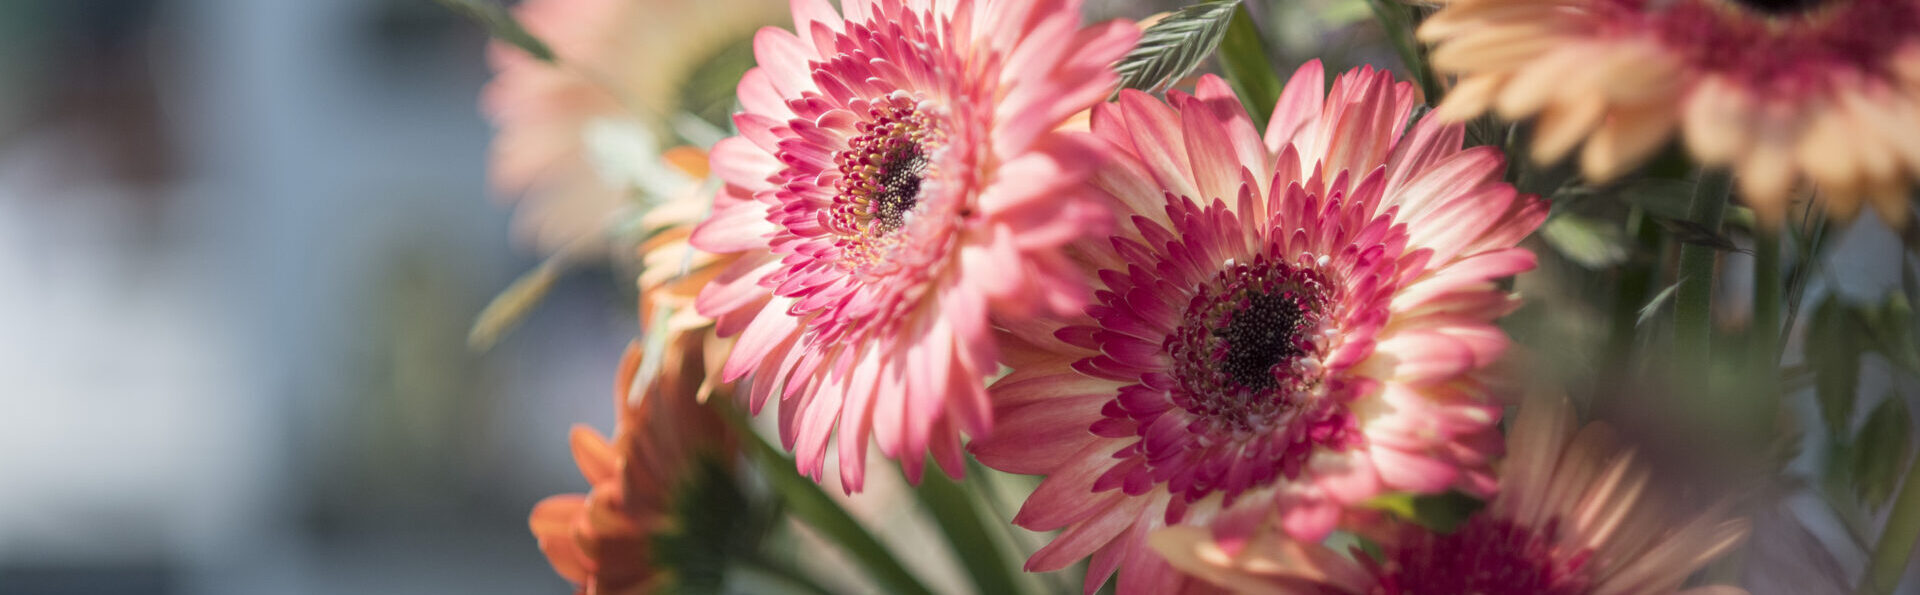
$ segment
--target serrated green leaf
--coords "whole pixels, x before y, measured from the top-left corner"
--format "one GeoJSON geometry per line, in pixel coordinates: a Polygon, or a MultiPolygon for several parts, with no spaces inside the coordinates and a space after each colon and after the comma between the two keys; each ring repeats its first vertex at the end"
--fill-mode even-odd
{"type": "Polygon", "coordinates": [[[1852,471],[1856,495],[1871,508],[1877,509],[1885,504],[1895,488],[1906,457],[1911,437],[1911,421],[1904,400],[1895,395],[1889,395],[1869,416],[1856,439],[1852,442],[1850,467],[1852,471]]]}
{"type": "Polygon", "coordinates": [[[1120,88],[1157,92],[1163,91],[1198,66],[1220,44],[1228,29],[1240,0],[1208,0],[1175,11],[1146,29],[1136,47],[1120,60],[1115,67],[1120,76],[1120,88]]]}
{"type": "Polygon", "coordinates": [[[1629,254],[1623,230],[1612,222],[1568,214],[1551,218],[1540,230],[1542,237],[1560,253],[1576,263],[1589,269],[1603,269],[1623,262],[1629,254]]]}
{"type": "Polygon", "coordinates": [[[1246,7],[1242,6],[1234,11],[1227,32],[1220,45],[1218,57],[1223,74],[1250,115],[1257,130],[1264,130],[1282,91],[1282,84],[1269,58],[1266,46],[1256,25],[1246,7]]]}
{"type": "Polygon", "coordinates": [[[556,62],[556,58],[549,46],[526,30],[504,7],[487,0],[437,0],[442,6],[467,17],[482,25],[492,37],[513,45],[537,59],[550,63],[556,62]]]}

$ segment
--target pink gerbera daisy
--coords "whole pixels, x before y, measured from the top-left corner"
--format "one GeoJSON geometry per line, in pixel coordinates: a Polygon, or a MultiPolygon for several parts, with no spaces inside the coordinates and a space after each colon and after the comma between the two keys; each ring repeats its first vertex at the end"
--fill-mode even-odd
{"type": "Polygon", "coordinates": [[[1029,570],[1053,570],[1092,555],[1086,586],[1091,593],[1119,567],[1121,593],[1165,593],[1182,579],[1145,546],[1148,532],[1169,524],[1205,525],[1229,544],[1273,521],[1296,538],[1318,541],[1334,527],[1344,508],[1386,491],[1485,493],[1493,485],[1488,459],[1499,450],[1499,406],[1481,372],[1502,354],[1509,340],[1492,322],[1516,303],[1494,280],[1532,268],[1534,255],[1514,245],[1543,221],[1545,204],[1500,182],[1504,161],[1496,148],[1462,149],[1463,129],[1425,118],[1408,129],[1416,91],[1385,72],[1364,68],[1339,77],[1329,95],[1318,62],[1301,67],[1286,87],[1264,139],[1219,78],[1203,77],[1196,98],[1170,92],[1170,106],[1138,92],[1123,92],[1118,104],[1096,107],[1091,128],[1123,153],[1103,165],[1095,180],[1131,219],[1120,234],[1075,246],[1098,272],[1097,302],[1067,323],[1010,325],[1013,334],[1032,349],[1008,349],[1014,371],[993,386],[999,429],[972,447],[981,461],[1000,470],[1047,476],[1014,521],[1033,530],[1065,530],[1027,562],[1029,570]]]}
{"type": "Polygon", "coordinates": [[[691,238],[696,247],[713,252],[750,254],[703,292],[696,307],[739,341],[724,368],[725,380],[755,374],[749,402],[756,411],[779,393],[782,436],[803,471],[820,478],[827,444],[837,426],[841,482],[849,492],[861,489],[869,436],[916,481],[929,451],[950,474],[960,474],[960,434],[984,435],[993,423],[984,385],[998,358],[988,318],[1019,319],[1045,310],[1064,311],[1082,306],[1087,292],[1058,248],[1107,220],[1083,186],[1100,146],[1089,134],[1057,131],[1063,121],[1107,96],[1117,81],[1111,65],[1131,47],[1138,29],[1123,21],[1081,29],[1078,0],[960,0],[956,1],[846,0],[844,18],[825,0],[793,0],[796,32],[764,28],[754,42],[758,64],[737,87],[745,112],[734,116],[741,134],[713,147],[712,167],[727,184],[711,216],[691,238]]]}

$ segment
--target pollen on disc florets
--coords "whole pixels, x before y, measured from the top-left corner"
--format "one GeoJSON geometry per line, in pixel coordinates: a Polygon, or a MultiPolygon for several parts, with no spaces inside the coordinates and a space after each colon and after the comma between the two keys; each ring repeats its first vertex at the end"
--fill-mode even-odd
{"type": "Polygon", "coordinates": [[[1173,398],[1177,404],[1220,430],[1235,432],[1259,431],[1266,424],[1284,417],[1320,385],[1317,374],[1327,341],[1322,333],[1331,296],[1328,281],[1315,270],[1262,260],[1229,265],[1191,298],[1182,324],[1164,340],[1167,353],[1174,361],[1174,375],[1184,390],[1173,398]]]}
{"type": "Polygon", "coordinates": [[[884,254],[886,248],[898,242],[894,236],[922,210],[922,183],[935,175],[937,152],[945,141],[937,116],[905,96],[898,95],[876,100],[868,110],[866,119],[854,125],[858,134],[849,140],[847,147],[833,156],[841,176],[835,185],[836,196],[824,224],[836,234],[854,263],[865,262],[884,254]]]}

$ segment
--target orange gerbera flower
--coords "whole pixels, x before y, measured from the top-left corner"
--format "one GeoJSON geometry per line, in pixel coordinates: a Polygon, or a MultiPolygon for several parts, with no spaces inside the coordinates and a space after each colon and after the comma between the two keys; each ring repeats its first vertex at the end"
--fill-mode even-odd
{"type": "Polygon", "coordinates": [[[675,496],[704,456],[725,466],[733,462],[731,432],[722,418],[694,399],[705,373],[697,335],[682,335],[670,348],[683,352],[676,369],[663,372],[644,385],[634,384],[643,356],[638,344],[629,347],[621,363],[614,396],[620,415],[611,443],[589,427],[575,426],[571,438],[575,460],[592,487],[590,493],[552,496],[537,504],[531,515],[529,524],[541,548],[558,573],[577,585],[579,593],[591,595],[651,592],[666,586],[671,579],[655,565],[654,536],[676,529],[675,496]]]}

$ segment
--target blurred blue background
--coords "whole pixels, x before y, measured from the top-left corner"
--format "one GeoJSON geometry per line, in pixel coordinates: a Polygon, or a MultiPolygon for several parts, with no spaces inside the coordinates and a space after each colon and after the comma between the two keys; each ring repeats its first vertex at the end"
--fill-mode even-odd
{"type": "Polygon", "coordinates": [[[524,519],[543,495],[584,489],[566,448],[566,428],[578,420],[608,428],[613,367],[632,326],[629,303],[609,274],[572,275],[521,330],[484,355],[465,348],[466,326],[491,295],[536,261],[508,239],[508,209],[488,199],[484,158],[490,131],[474,106],[486,74],[481,31],[431,2],[416,0],[263,1],[259,0],[32,0],[0,3],[0,280],[0,559],[0,593],[568,593],[535,548],[524,519]]]}

